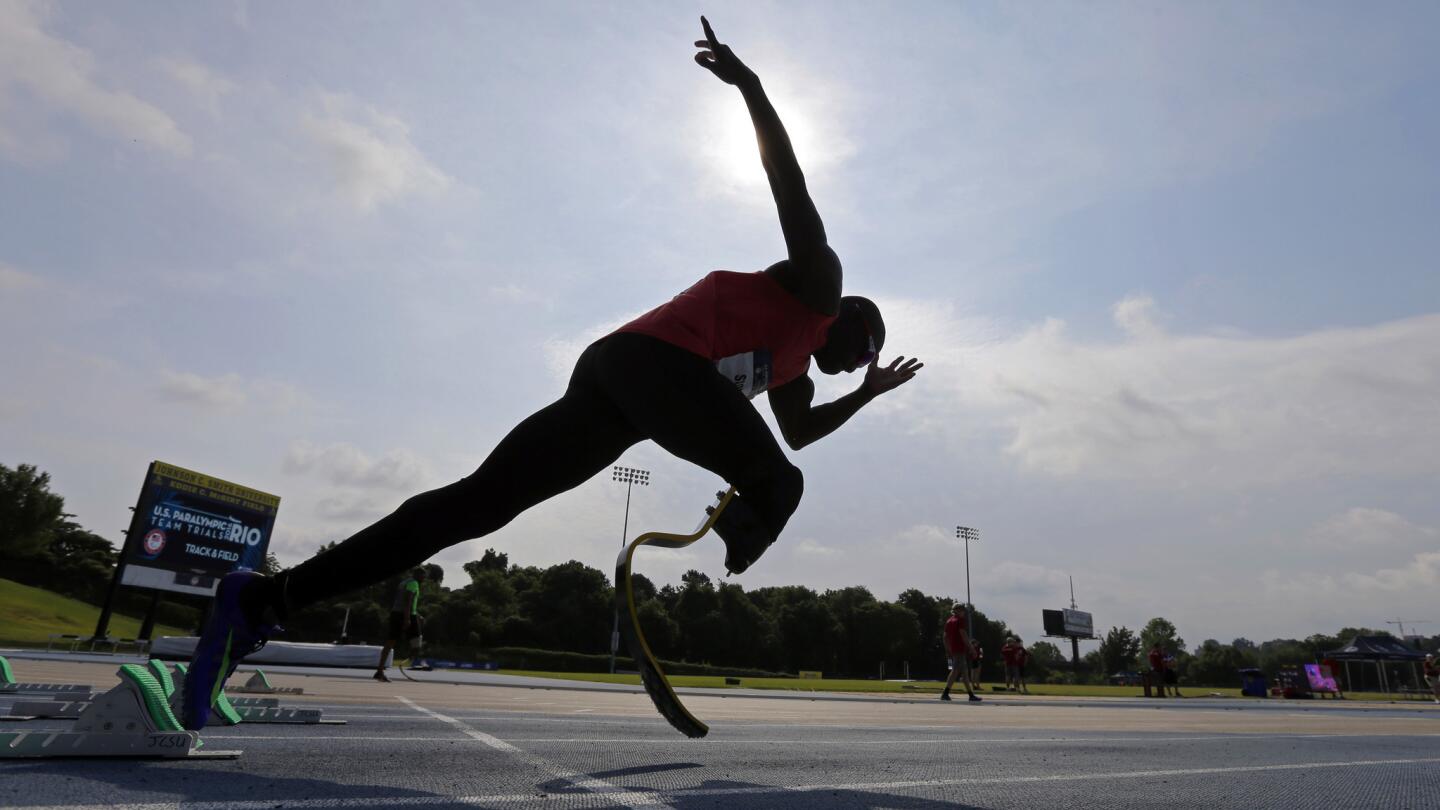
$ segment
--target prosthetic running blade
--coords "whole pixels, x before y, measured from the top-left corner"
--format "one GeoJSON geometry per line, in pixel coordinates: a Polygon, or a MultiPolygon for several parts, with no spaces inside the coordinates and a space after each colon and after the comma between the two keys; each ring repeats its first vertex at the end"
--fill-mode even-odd
{"type": "Polygon", "coordinates": [[[708,726],[690,713],[680,701],[647,644],[640,627],[634,596],[632,576],[632,562],[636,549],[645,545],[666,548],[683,548],[697,541],[710,531],[721,513],[736,495],[733,486],[721,495],[695,532],[688,534],[651,532],[640,535],[621,551],[617,560],[615,582],[622,584],[615,592],[616,606],[621,618],[620,631],[640,673],[643,685],[657,709],[678,731],[692,738],[704,737],[708,732],[708,726]]]}

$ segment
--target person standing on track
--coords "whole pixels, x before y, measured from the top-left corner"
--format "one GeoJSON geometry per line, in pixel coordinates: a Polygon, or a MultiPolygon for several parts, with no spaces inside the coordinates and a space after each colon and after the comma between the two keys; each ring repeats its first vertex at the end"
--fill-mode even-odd
{"type": "Polygon", "coordinates": [[[389,679],[385,672],[388,657],[392,649],[397,650],[411,638],[412,628],[418,630],[416,623],[420,621],[418,614],[418,602],[420,594],[420,586],[428,576],[425,568],[419,567],[414,570],[412,576],[400,582],[393,602],[388,624],[386,640],[382,648],[376,670],[373,676],[375,680],[388,683],[389,679]]]}
{"type": "Polygon", "coordinates": [[[1024,647],[1023,640],[1017,637],[1015,640],[1016,649],[1014,655],[1016,663],[1016,679],[1017,691],[1023,694],[1028,694],[1028,687],[1026,683],[1026,665],[1032,654],[1024,647]]]}
{"type": "Polygon", "coordinates": [[[1433,698],[1435,703],[1440,704],[1440,663],[1437,663],[1435,654],[1431,653],[1426,655],[1423,665],[1424,680],[1431,689],[1433,698]]]}
{"type": "Polygon", "coordinates": [[[1016,657],[1018,645],[1014,636],[1006,638],[1000,652],[1004,669],[1004,689],[1009,690],[1019,691],[1018,680],[1018,664],[1016,657]]]}
{"type": "Polygon", "coordinates": [[[971,687],[970,660],[969,653],[973,646],[966,629],[966,607],[961,603],[955,603],[952,607],[952,614],[947,620],[944,627],[944,636],[949,672],[947,680],[940,697],[941,701],[951,701],[950,690],[959,677],[967,693],[969,702],[980,702],[981,698],[976,695],[971,687]]]}
{"type": "Polygon", "coordinates": [[[1151,681],[1155,697],[1164,698],[1166,694],[1164,658],[1165,654],[1159,641],[1153,644],[1147,656],[1148,663],[1150,668],[1148,675],[1151,681]]]}
{"type": "Polygon", "coordinates": [[[183,725],[190,730],[204,728],[215,695],[241,659],[261,647],[290,611],[387,578],[459,542],[493,533],[530,507],[583,483],[612,464],[629,447],[649,438],[671,453],[721,476],[738,491],[714,527],[726,547],[725,568],[734,575],[746,571],[778,537],[801,500],[804,475],[786,457],[750,399],[765,392],[784,440],[795,451],[835,431],[867,403],[912,379],[924,365],[901,356],[882,366],[879,357],[887,334],[877,306],[867,298],[842,295],[842,271],[784,128],[757,75],[723,44],[702,16],[704,39],[696,42],[696,64],[740,92],[754,125],[761,159],[778,212],[787,256],[757,273],[714,271],[669,301],[589,346],[579,357],[564,395],[514,427],[470,477],[408,499],[392,514],[298,566],[268,577],[250,571],[228,574],[217,589],[215,608],[197,646],[186,681],[183,725]],[[816,405],[811,363],[824,375],[865,370],[860,386],[835,401],[816,405]]]}

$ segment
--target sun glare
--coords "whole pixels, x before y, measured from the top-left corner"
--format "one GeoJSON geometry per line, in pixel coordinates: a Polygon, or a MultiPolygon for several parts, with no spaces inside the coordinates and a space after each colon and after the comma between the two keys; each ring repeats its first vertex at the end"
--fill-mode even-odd
{"type": "MultiPolygon", "coordinates": [[[[714,101],[702,114],[703,163],[723,182],[737,188],[748,189],[766,184],[766,178],[761,162],[754,129],[744,103],[737,98],[727,97],[714,101]]],[[[780,113],[793,148],[803,169],[810,172],[826,167],[848,154],[848,147],[841,138],[818,138],[811,123],[812,119],[804,105],[790,99],[777,98],[772,94],[772,102],[780,113]]]]}

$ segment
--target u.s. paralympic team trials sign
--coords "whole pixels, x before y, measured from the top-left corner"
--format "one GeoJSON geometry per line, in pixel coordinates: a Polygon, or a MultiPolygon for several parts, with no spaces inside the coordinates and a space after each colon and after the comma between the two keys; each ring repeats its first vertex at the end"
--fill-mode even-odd
{"type": "Polygon", "coordinates": [[[219,577],[238,568],[261,569],[280,502],[280,497],[155,460],[150,466],[126,543],[122,584],[197,594],[212,594],[219,577]]]}

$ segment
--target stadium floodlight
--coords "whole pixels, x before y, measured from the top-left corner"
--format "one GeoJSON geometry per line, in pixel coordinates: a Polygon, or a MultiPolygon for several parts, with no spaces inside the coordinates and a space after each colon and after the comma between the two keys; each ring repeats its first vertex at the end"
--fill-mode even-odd
{"type": "Polygon", "coordinates": [[[956,526],[956,537],[963,540],[965,545],[966,596],[967,616],[967,633],[973,641],[973,605],[971,601],[968,543],[973,540],[979,542],[979,533],[978,529],[962,526],[956,526]]]}
{"type": "MultiPolygon", "coordinates": [[[[634,485],[648,486],[651,472],[647,470],[616,465],[612,468],[612,481],[626,484],[627,490],[626,502],[620,547],[624,549],[628,535],[628,515],[630,504],[630,494],[634,485]]],[[[610,666],[610,672],[614,674],[619,643],[618,622],[618,604],[614,612],[614,620],[612,626],[610,666]]],[[[620,587],[617,581],[616,588],[620,587]]]]}

